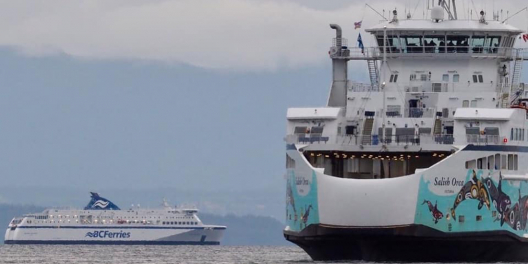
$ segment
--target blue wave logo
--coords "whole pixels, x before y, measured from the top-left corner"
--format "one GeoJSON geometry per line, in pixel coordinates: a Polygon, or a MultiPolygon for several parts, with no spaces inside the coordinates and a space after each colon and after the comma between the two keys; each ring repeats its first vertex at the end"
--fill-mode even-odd
{"type": "Polygon", "coordinates": [[[131,233],[129,232],[125,232],[121,231],[117,232],[112,232],[104,230],[98,230],[100,231],[87,232],[85,235],[85,237],[96,238],[129,238],[131,237],[131,233]]]}
{"type": "Polygon", "coordinates": [[[101,200],[96,201],[93,205],[93,207],[106,208],[109,204],[109,203],[107,200],[106,202],[101,200]]]}

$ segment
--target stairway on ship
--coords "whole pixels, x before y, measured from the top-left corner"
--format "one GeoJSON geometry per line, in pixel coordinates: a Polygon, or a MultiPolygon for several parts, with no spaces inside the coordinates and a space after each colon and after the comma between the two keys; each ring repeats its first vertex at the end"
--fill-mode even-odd
{"type": "Polygon", "coordinates": [[[364,123],[362,137],[362,145],[370,145],[372,142],[371,137],[374,120],[374,118],[367,118],[364,123]]]}
{"type": "Polygon", "coordinates": [[[438,135],[442,134],[442,122],[440,118],[437,118],[435,121],[433,133],[434,135],[438,135]]]}

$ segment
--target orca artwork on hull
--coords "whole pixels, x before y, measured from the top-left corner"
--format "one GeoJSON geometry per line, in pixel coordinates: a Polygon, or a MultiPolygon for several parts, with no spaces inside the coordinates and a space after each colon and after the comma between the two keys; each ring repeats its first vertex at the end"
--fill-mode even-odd
{"type": "Polygon", "coordinates": [[[528,50],[513,46],[523,31],[500,20],[496,13],[490,21],[483,10],[477,19],[458,20],[454,1],[439,1],[437,7],[427,0],[428,14],[424,19],[413,19],[409,13],[402,20],[395,9],[390,18],[365,30],[372,37],[361,35],[361,44],[355,47],[344,38],[341,25],[329,24],[336,34],[328,54],[332,62],[332,81],[326,107],[289,108],[287,112],[286,157],[286,226],[283,232],[286,239],[302,248],[315,260],[342,260],[404,262],[528,262],[528,162],[528,128],[528,85],[521,81],[523,62],[528,59],[528,50]],[[357,63],[366,62],[370,82],[362,83],[348,79],[348,65],[351,61],[357,63]]]}

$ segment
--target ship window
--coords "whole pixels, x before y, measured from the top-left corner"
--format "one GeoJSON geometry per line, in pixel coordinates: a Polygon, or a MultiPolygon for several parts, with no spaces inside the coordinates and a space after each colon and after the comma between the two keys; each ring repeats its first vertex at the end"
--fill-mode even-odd
{"type": "Polygon", "coordinates": [[[453,82],[459,82],[459,74],[454,74],[453,77],[453,82]]]}
{"type": "Polygon", "coordinates": [[[514,158],[513,156],[515,155],[511,154],[508,154],[508,170],[514,170],[514,158]]]}
{"type": "Polygon", "coordinates": [[[477,107],[477,100],[471,100],[471,107],[477,107]]]}
{"type": "Polygon", "coordinates": [[[494,169],[496,169],[497,170],[501,168],[500,163],[501,165],[501,159],[500,154],[495,154],[495,164],[494,169]]]}
{"type": "Polygon", "coordinates": [[[420,79],[422,81],[429,81],[428,76],[427,74],[421,74],[420,79]]]}
{"type": "Polygon", "coordinates": [[[407,53],[421,53],[423,52],[422,43],[422,37],[420,36],[404,36],[402,38],[405,40],[405,44],[407,53]]]}
{"type": "Polygon", "coordinates": [[[466,169],[475,169],[476,165],[476,161],[474,160],[469,160],[471,161],[467,161],[466,164],[466,169]]]}
{"type": "Polygon", "coordinates": [[[448,53],[467,53],[468,51],[468,36],[464,36],[450,35],[452,36],[447,36],[447,45],[446,43],[448,53]]]}
{"type": "Polygon", "coordinates": [[[482,53],[484,44],[485,37],[483,36],[473,36],[471,40],[471,44],[473,53],[482,53]]]}
{"type": "Polygon", "coordinates": [[[466,108],[469,107],[469,100],[463,100],[462,107],[466,108]]]}
{"type": "Polygon", "coordinates": [[[428,53],[445,53],[445,48],[443,49],[442,50],[441,46],[445,46],[445,36],[425,36],[424,39],[425,52],[428,53]]]}
{"type": "Polygon", "coordinates": [[[411,74],[410,77],[410,81],[415,81],[416,79],[416,74],[411,74]]]}
{"type": "Polygon", "coordinates": [[[501,169],[502,169],[506,170],[508,165],[507,160],[507,156],[505,155],[500,155],[502,156],[501,161],[501,169]]]}
{"type": "Polygon", "coordinates": [[[465,221],[465,217],[462,215],[461,215],[457,218],[459,218],[459,222],[461,222],[461,223],[465,221]]]}
{"type": "Polygon", "coordinates": [[[477,75],[473,75],[473,82],[476,83],[478,82],[477,75]]]}
{"type": "Polygon", "coordinates": [[[324,127],[322,126],[316,126],[311,128],[311,132],[312,136],[321,136],[323,132],[324,127]]]}
{"type": "Polygon", "coordinates": [[[514,130],[515,129],[511,128],[510,140],[514,140],[514,130]]]}
{"type": "Polygon", "coordinates": [[[486,168],[484,166],[485,163],[486,165],[486,158],[484,157],[485,158],[481,158],[477,159],[477,169],[482,169],[486,168]]]}
{"type": "Polygon", "coordinates": [[[295,168],[295,160],[291,158],[287,153],[286,155],[286,167],[287,169],[291,169],[295,168]]]}
{"type": "Polygon", "coordinates": [[[494,169],[494,167],[495,159],[493,155],[492,155],[488,157],[487,169],[490,170],[494,169]]]}
{"type": "Polygon", "coordinates": [[[449,75],[447,74],[443,74],[442,79],[443,82],[449,82],[449,75]]]}
{"type": "Polygon", "coordinates": [[[485,46],[490,48],[489,49],[488,52],[491,53],[497,53],[500,41],[500,36],[490,36],[488,37],[487,37],[485,46]]]}
{"type": "Polygon", "coordinates": [[[395,74],[394,77],[394,82],[397,82],[398,76],[398,74],[395,74]]]}
{"type": "Polygon", "coordinates": [[[304,134],[308,131],[307,127],[303,126],[301,127],[295,127],[294,132],[294,134],[304,134]]]}
{"type": "Polygon", "coordinates": [[[478,75],[478,79],[480,83],[483,83],[483,75],[478,75]]]}

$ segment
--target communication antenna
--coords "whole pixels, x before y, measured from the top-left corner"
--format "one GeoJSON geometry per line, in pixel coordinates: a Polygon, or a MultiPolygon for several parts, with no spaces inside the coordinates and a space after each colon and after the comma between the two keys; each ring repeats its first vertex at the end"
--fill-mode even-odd
{"type": "MultiPolygon", "coordinates": [[[[511,18],[515,16],[521,12],[525,10],[528,10],[528,7],[526,7],[518,11],[511,16],[509,16],[504,20],[500,23],[505,23],[507,21],[511,18]]],[[[508,12],[509,14],[509,11],[508,12]]]]}
{"type": "MultiPolygon", "coordinates": [[[[377,14],[383,18],[384,20],[388,21],[388,19],[386,17],[376,10],[371,6],[369,4],[365,4],[365,5],[375,12],[377,14]]],[[[383,10],[383,14],[385,11],[386,10],[383,10]]]]}

